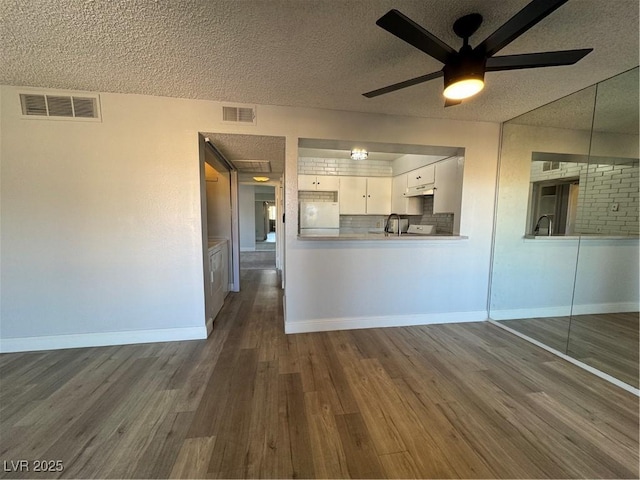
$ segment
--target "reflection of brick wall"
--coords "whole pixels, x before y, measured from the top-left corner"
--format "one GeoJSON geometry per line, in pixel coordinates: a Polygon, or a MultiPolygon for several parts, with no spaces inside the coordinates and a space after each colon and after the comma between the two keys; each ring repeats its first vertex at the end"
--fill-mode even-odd
{"type": "Polygon", "coordinates": [[[639,233],[638,208],[639,177],[638,160],[632,163],[613,165],[591,165],[581,175],[578,200],[578,212],[576,220],[576,231],[580,233],[599,234],[621,234],[626,235],[639,233]],[[612,210],[617,207],[617,211],[612,210]]]}
{"type": "Polygon", "coordinates": [[[540,161],[534,161],[531,165],[531,182],[535,182],[560,178],[564,178],[579,177],[581,173],[582,167],[580,164],[569,162],[560,162],[560,169],[543,171],[543,164],[546,162],[540,161]]]}
{"type": "Polygon", "coordinates": [[[390,161],[374,161],[370,160],[356,161],[349,159],[323,158],[315,157],[300,157],[298,160],[298,174],[325,175],[358,176],[368,176],[372,177],[377,176],[392,177],[392,166],[390,161]]]}
{"type": "Polygon", "coordinates": [[[578,208],[575,227],[576,233],[593,234],[620,235],[639,234],[639,228],[639,167],[638,160],[631,159],[627,162],[614,164],[596,164],[590,165],[567,162],[562,162],[559,170],[542,171],[542,162],[532,162],[531,169],[531,182],[537,182],[546,180],[579,177],[578,208]],[[612,211],[613,206],[617,204],[617,211],[612,211]]]}

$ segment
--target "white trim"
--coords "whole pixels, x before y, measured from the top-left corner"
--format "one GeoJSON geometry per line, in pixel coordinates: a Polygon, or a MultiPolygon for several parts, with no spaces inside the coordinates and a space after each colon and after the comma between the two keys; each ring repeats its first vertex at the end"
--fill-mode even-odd
{"type": "Polygon", "coordinates": [[[593,314],[602,314],[624,312],[636,312],[640,310],[640,305],[632,302],[622,302],[620,303],[585,304],[582,305],[578,304],[573,304],[572,315],[593,314]]]}
{"type": "Polygon", "coordinates": [[[143,330],[111,332],[63,335],[10,338],[0,339],[0,352],[3,353],[78,348],[147,343],[207,339],[207,327],[203,325],[199,327],[171,328],[165,329],[143,330]]]}
{"type": "Polygon", "coordinates": [[[502,310],[490,309],[490,320],[509,320],[531,318],[564,317],[568,317],[572,315],[597,314],[624,312],[634,312],[640,310],[640,305],[633,302],[622,302],[618,303],[608,303],[575,305],[548,307],[517,309],[508,309],[502,310]]]}
{"type": "Polygon", "coordinates": [[[333,318],[308,320],[289,322],[285,322],[285,334],[357,329],[391,327],[410,326],[453,323],[462,323],[483,321],[487,321],[487,311],[481,311],[427,314],[365,317],[333,318]]]}
{"type": "Polygon", "coordinates": [[[488,322],[515,335],[551,353],[587,371],[639,397],[640,397],[640,390],[614,377],[591,366],[548,346],[543,343],[525,335],[500,323],[490,319],[488,322]]]}
{"type": "Polygon", "coordinates": [[[255,252],[256,250],[255,246],[253,247],[240,247],[240,252],[255,252]]]}

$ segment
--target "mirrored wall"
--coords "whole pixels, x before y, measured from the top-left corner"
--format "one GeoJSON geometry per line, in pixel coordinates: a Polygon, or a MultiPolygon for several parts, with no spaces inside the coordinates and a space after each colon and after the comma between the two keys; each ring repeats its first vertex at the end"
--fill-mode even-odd
{"type": "Polygon", "coordinates": [[[490,318],[509,328],[605,373],[638,389],[639,270],[638,209],[639,174],[638,67],[516,118],[504,124],[500,164],[490,303],[490,318]]]}

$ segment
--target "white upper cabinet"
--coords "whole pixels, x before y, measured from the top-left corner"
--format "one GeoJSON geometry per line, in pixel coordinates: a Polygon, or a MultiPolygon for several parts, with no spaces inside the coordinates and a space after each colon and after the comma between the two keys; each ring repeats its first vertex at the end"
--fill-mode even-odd
{"type": "Polygon", "coordinates": [[[434,196],[433,213],[453,213],[459,216],[461,206],[462,186],[463,158],[453,157],[435,164],[435,179],[434,196]]]}
{"type": "Polygon", "coordinates": [[[310,191],[339,191],[339,176],[327,176],[305,175],[298,175],[298,190],[310,191]]]}
{"type": "Polygon", "coordinates": [[[394,177],[392,181],[392,189],[391,212],[403,215],[422,215],[423,211],[423,197],[419,196],[415,197],[409,197],[405,196],[408,186],[408,174],[405,173],[394,177]]]}
{"type": "Polygon", "coordinates": [[[391,204],[392,182],[391,177],[367,177],[367,214],[388,215],[391,213],[391,204]]]}
{"type": "Polygon", "coordinates": [[[407,185],[409,188],[434,183],[435,179],[435,164],[430,164],[412,171],[408,172],[407,185]]]}
{"type": "Polygon", "coordinates": [[[340,214],[347,215],[363,215],[367,214],[388,215],[391,211],[391,194],[392,184],[391,177],[357,177],[341,176],[340,179],[339,200],[340,206],[340,214]]]}

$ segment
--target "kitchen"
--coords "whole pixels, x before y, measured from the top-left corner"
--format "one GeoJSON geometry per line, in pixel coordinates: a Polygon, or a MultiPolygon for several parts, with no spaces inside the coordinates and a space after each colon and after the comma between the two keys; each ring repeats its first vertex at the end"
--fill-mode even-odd
{"type": "Polygon", "coordinates": [[[298,166],[299,240],[355,240],[460,239],[460,221],[464,159],[464,149],[458,148],[342,141],[299,138],[298,166]]]}

